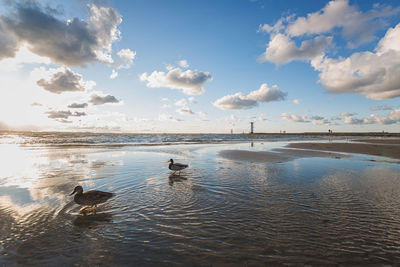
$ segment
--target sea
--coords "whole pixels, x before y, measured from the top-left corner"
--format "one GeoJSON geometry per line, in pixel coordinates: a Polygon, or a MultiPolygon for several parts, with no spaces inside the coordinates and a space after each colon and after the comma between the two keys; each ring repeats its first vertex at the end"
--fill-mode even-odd
{"type": "Polygon", "coordinates": [[[352,154],[342,158],[299,158],[279,163],[228,160],[220,155],[222,150],[236,149],[252,151],[270,151],[293,142],[347,142],[364,136],[347,136],[263,134],[142,134],[27,132],[1,132],[0,140],[0,266],[189,266],[300,266],[334,266],[397,265],[400,261],[400,164],[384,158],[366,155],[352,154]],[[116,193],[114,197],[98,206],[97,212],[83,215],[70,194],[78,184],[85,190],[99,190],[116,193]],[[180,175],[172,173],[168,168],[169,159],[189,165],[180,175]]]}

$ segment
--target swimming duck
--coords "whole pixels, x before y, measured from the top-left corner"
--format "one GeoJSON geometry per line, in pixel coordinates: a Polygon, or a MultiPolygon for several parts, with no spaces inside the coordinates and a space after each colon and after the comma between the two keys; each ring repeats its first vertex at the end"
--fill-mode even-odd
{"type": "Polygon", "coordinates": [[[76,193],[74,197],[74,201],[78,204],[84,206],[91,206],[89,207],[83,207],[80,212],[86,215],[86,213],[91,211],[96,212],[97,204],[103,203],[116,194],[113,193],[100,191],[96,190],[92,190],[85,192],[83,192],[83,187],[79,185],[74,188],[74,190],[70,195],[70,196],[76,193]]]}
{"type": "Polygon", "coordinates": [[[179,173],[178,174],[180,175],[180,171],[188,167],[188,165],[179,163],[174,163],[173,159],[171,159],[167,162],[170,162],[169,166],[168,166],[170,170],[174,171],[174,173],[172,174],[174,174],[178,171],[179,173]]]}

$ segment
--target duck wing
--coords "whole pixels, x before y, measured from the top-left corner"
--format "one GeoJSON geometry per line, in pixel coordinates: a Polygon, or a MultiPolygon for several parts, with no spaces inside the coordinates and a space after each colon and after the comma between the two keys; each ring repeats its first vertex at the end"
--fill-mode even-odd
{"type": "Polygon", "coordinates": [[[173,164],[171,164],[170,167],[171,170],[180,170],[184,169],[188,167],[189,166],[185,164],[175,163],[173,164]]]}
{"type": "Polygon", "coordinates": [[[91,190],[86,192],[85,192],[80,196],[79,201],[80,202],[76,201],[78,204],[89,205],[93,205],[102,203],[106,201],[110,198],[116,195],[114,193],[106,192],[95,190],[91,190]]]}

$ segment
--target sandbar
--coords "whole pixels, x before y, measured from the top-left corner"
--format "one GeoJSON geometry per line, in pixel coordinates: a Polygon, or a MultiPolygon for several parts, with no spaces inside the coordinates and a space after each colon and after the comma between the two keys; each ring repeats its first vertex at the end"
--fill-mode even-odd
{"type": "Polygon", "coordinates": [[[219,155],[224,158],[232,160],[248,161],[253,162],[261,162],[278,163],[285,162],[293,160],[297,158],[314,157],[322,157],[339,158],[348,157],[348,155],[339,153],[327,152],[321,151],[303,150],[287,148],[278,148],[271,151],[259,151],[237,150],[223,150],[219,152],[219,155]]]}
{"type": "Polygon", "coordinates": [[[365,143],[340,142],[324,143],[313,143],[309,142],[299,143],[292,143],[287,145],[288,148],[293,148],[322,151],[329,151],[345,153],[349,153],[364,154],[376,156],[380,156],[387,157],[395,159],[400,159],[400,146],[395,144],[393,140],[383,140],[361,140],[365,143]]]}

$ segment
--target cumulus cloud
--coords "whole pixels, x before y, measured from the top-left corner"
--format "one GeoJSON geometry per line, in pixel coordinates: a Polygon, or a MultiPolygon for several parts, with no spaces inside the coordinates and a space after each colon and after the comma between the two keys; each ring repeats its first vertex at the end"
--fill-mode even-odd
{"type": "Polygon", "coordinates": [[[237,93],[233,95],[228,95],[221,98],[215,101],[213,104],[216,107],[223,110],[244,109],[248,109],[257,106],[257,101],[245,98],[247,97],[241,93],[237,93]]]}
{"type": "Polygon", "coordinates": [[[188,60],[181,60],[178,62],[179,66],[181,66],[183,68],[188,68],[189,66],[188,62],[186,61],[188,60]]]}
{"type": "Polygon", "coordinates": [[[312,59],[323,55],[326,48],[330,45],[332,41],[332,37],[318,36],[311,40],[306,40],[301,43],[300,47],[297,47],[294,41],[288,36],[284,34],[278,33],[272,37],[267,47],[265,52],[258,58],[262,62],[268,61],[277,64],[284,64],[294,60],[303,60],[307,61],[312,59]]]}
{"type": "Polygon", "coordinates": [[[326,55],[327,49],[333,45],[333,37],[339,34],[348,41],[348,47],[353,48],[357,45],[376,39],[375,34],[377,30],[386,26],[389,17],[400,13],[400,6],[395,8],[385,5],[374,5],[371,10],[365,12],[359,11],[357,7],[350,5],[348,0],[332,0],[324,8],[305,17],[297,17],[293,15],[279,19],[275,25],[261,25],[260,30],[270,34],[270,40],[265,51],[260,57],[260,61],[268,61],[277,64],[284,64],[296,60],[302,60],[309,61],[314,69],[319,72],[320,83],[329,93],[356,93],[364,95],[368,98],[378,100],[394,98],[400,96],[400,76],[396,75],[400,70],[400,24],[387,30],[386,34],[379,42],[374,51],[358,52],[347,57],[331,58],[326,55]]]}
{"type": "Polygon", "coordinates": [[[92,81],[85,82],[80,74],[74,72],[70,69],[66,67],[55,69],[51,69],[46,72],[46,78],[41,79],[37,81],[37,85],[41,86],[44,89],[48,91],[56,94],[60,94],[64,92],[71,92],[84,91],[92,88],[96,84],[92,81]]]}
{"type": "Polygon", "coordinates": [[[28,44],[29,49],[36,54],[42,56],[50,58],[53,62],[70,66],[84,66],[88,63],[93,62],[99,62],[112,64],[113,60],[111,55],[113,42],[120,39],[120,32],[117,27],[122,21],[121,15],[114,8],[98,6],[93,4],[88,5],[89,12],[87,22],[78,18],[73,18],[66,21],[58,18],[56,13],[49,8],[44,8],[34,1],[30,1],[16,4],[12,12],[8,15],[4,15],[0,17],[0,59],[7,57],[13,57],[22,44],[28,44]]]}
{"type": "Polygon", "coordinates": [[[371,108],[371,110],[375,111],[382,110],[393,110],[393,108],[385,104],[385,105],[376,106],[371,108]]]}
{"type": "Polygon", "coordinates": [[[110,75],[110,79],[114,79],[117,78],[118,74],[118,72],[113,69],[111,74],[110,75]]]}
{"type": "Polygon", "coordinates": [[[140,80],[147,83],[147,87],[154,88],[159,88],[163,87],[180,90],[185,94],[190,95],[196,95],[204,93],[203,84],[208,81],[212,81],[212,76],[207,72],[203,72],[195,70],[194,71],[190,70],[183,71],[179,68],[171,68],[167,73],[160,71],[154,71],[150,74],[144,73],[140,76],[140,80]]]}
{"type": "Polygon", "coordinates": [[[121,69],[122,68],[126,69],[130,68],[133,63],[134,59],[136,56],[136,52],[129,49],[122,49],[117,53],[118,61],[116,62],[117,68],[121,69]]]}
{"type": "Polygon", "coordinates": [[[362,94],[368,98],[378,100],[394,98],[400,96],[400,75],[397,74],[400,72],[400,41],[400,22],[396,27],[388,29],[385,35],[380,41],[375,49],[375,52],[361,52],[355,53],[346,58],[333,59],[326,57],[312,62],[312,66],[321,73],[319,75],[321,84],[328,92],[335,93],[358,93],[362,94]]]}
{"type": "Polygon", "coordinates": [[[188,99],[190,103],[197,104],[197,102],[195,98],[193,97],[189,97],[188,99]]]}
{"type": "Polygon", "coordinates": [[[88,101],[94,105],[101,105],[111,103],[119,103],[120,101],[113,96],[111,95],[104,95],[92,94],[90,100],[88,101]]]}
{"type": "Polygon", "coordinates": [[[262,113],[257,116],[253,116],[249,117],[250,120],[255,121],[264,121],[268,120],[267,117],[268,116],[262,113]]]}
{"type": "Polygon", "coordinates": [[[198,112],[197,113],[201,119],[201,120],[205,121],[209,121],[207,115],[207,113],[202,111],[198,112]]]}
{"type": "Polygon", "coordinates": [[[185,106],[181,108],[176,110],[179,113],[183,115],[193,115],[194,113],[189,107],[185,106]]]}
{"type": "Polygon", "coordinates": [[[48,118],[57,120],[58,121],[64,123],[71,123],[71,121],[68,121],[68,118],[71,117],[79,117],[88,115],[84,112],[76,112],[72,113],[71,111],[57,111],[52,110],[45,113],[48,114],[48,118]]]}
{"type": "Polygon", "coordinates": [[[292,101],[294,104],[298,104],[296,105],[300,104],[300,100],[299,99],[295,99],[292,101]]]}
{"type": "Polygon", "coordinates": [[[69,105],[68,104],[68,108],[84,108],[88,107],[88,104],[86,103],[73,103],[69,105]]]}
{"type": "Polygon", "coordinates": [[[357,115],[357,113],[356,113],[343,112],[339,114],[343,117],[349,117],[357,115]]]}
{"type": "Polygon", "coordinates": [[[182,119],[176,118],[173,116],[169,114],[160,114],[158,119],[161,121],[171,121],[178,122],[183,121],[182,119]]]}
{"type": "Polygon", "coordinates": [[[364,118],[355,118],[351,116],[344,116],[344,123],[347,124],[359,125],[368,124],[376,124],[385,125],[396,124],[400,124],[400,109],[395,109],[397,110],[392,110],[388,115],[384,116],[376,115],[377,114],[372,114],[368,117],[364,118]]]}
{"type": "Polygon", "coordinates": [[[311,122],[316,125],[321,125],[325,124],[323,125],[332,124],[330,123],[332,122],[327,119],[321,116],[317,116],[319,115],[315,116],[312,116],[311,118],[311,122]]]}
{"type": "Polygon", "coordinates": [[[187,102],[186,99],[183,98],[181,99],[176,102],[175,103],[176,106],[187,106],[187,102]]]}
{"type": "Polygon", "coordinates": [[[263,102],[280,101],[286,98],[287,94],[279,90],[279,88],[275,85],[270,88],[268,86],[266,83],[263,83],[258,90],[253,91],[246,95],[241,93],[237,93],[233,95],[228,95],[221,98],[215,101],[213,105],[220,109],[226,110],[239,109],[248,109],[257,106],[259,102],[263,102]]]}
{"type": "Polygon", "coordinates": [[[281,116],[281,118],[289,122],[297,122],[308,123],[310,122],[307,118],[306,116],[301,116],[290,113],[282,113],[281,116]]]}
{"type": "Polygon", "coordinates": [[[42,104],[37,102],[34,102],[29,105],[33,107],[38,106],[44,106],[42,104]]]}
{"type": "Polygon", "coordinates": [[[306,17],[301,17],[295,18],[295,14],[281,19],[273,26],[266,24],[260,26],[260,30],[273,34],[282,32],[291,37],[297,37],[307,35],[317,35],[331,32],[337,28],[342,31],[339,31],[346,40],[355,39],[355,44],[353,41],[348,45],[352,46],[364,43],[373,40],[376,31],[385,25],[385,19],[400,12],[400,7],[393,8],[385,5],[374,5],[372,9],[366,12],[360,12],[356,6],[351,6],[348,0],[334,0],[327,3],[325,7],[318,11],[313,13],[309,13],[306,17]]]}

